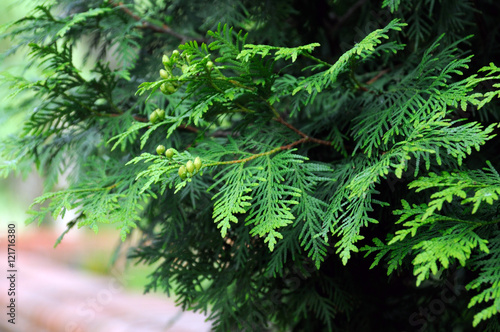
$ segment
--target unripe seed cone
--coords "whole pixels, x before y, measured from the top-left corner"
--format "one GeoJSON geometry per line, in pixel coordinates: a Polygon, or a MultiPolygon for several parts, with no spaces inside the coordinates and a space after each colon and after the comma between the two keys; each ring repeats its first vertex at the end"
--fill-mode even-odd
{"type": "Polygon", "coordinates": [[[150,118],[149,118],[151,123],[155,123],[156,122],[158,118],[158,114],[156,110],[154,111],[150,114],[150,118]]]}
{"type": "Polygon", "coordinates": [[[159,73],[161,78],[166,79],[170,78],[170,74],[164,69],[160,69],[159,73]]]}
{"type": "Polygon", "coordinates": [[[170,148],[165,152],[166,157],[170,159],[172,158],[174,154],[174,150],[170,148]]]}
{"type": "Polygon", "coordinates": [[[178,174],[181,179],[185,179],[187,175],[187,171],[185,166],[183,165],[179,167],[178,174]]]}
{"type": "Polygon", "coordinates": [[[194,161],[194,165],[196,169],[196,170],[200,170],[200,169],[202,165],[202,163],[200,157],[196,157],[194,161]]]}
{"type": "Polygon", "coordinates": [[[193,173],[195,169],[195,167],[192,161],[190,159],[186,164],[186,168],[189,173],[193,174],[193,173]]]}
{"type": "Polygon", "coordinates": [[[170,66],[170,60],[168,56],[167,55],[163,55],[162,60],[163,65],[164,65],[166,68],[170,66]]]}
{"type": "Polygon", "coordinates": [[[167,95],[173,94],[173,93],[177,91],[177,89],[172,83],[168,82],[167,83],[163,83],[160,87],[161,92],[167,95]]]}
{"type": "Polygon", "coordinates": [[[165,118],[165,111],[161,109],[158,109],[156,110],[157,114],[158,120],[164,120],[165,118]]]}
{"type": "Polygon", "coordinates": [[[161,145],[158,145],[156,149],[156,151],[158,155],[162,155],[165,151],[165,146],[161,145]]]}

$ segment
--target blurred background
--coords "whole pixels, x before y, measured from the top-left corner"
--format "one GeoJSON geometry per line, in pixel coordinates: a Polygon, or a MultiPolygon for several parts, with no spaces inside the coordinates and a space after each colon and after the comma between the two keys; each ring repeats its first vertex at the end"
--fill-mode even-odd
{"type": "MultiPolygon", "coordinates": [[[[142,331],[146,332],[167,331],[209,331],[210,324],[205,322],[205,316],[191,312],[183,312],[174,304],[174,300],[161,293],[143,295],[143,288],[154,268],[134,264],[125,260],[126,250],[134,240],[134,236],[126,243],[122,244],[114,227],[102,225],[98,234],[88,229],[74,229],[66,234],[60,245],[54,248],[55,242],[66,228],[66,223],[72,219],[71,213],[67,213],[64,220],[54,220],[38,225],[25,226],[24,222],[28,216],[26,212],[33,200],[43,192],[43,182],[34,169],[30,174],[15,174],[6,178],[0,177],[0,238],[3,272],[7,274],[7,228],[10,223],[16,226],[16,325],[8,323],[4,311],[0,320],[0,331],[70,332],[103,331],[109,332],[142,331]]],[[[1,0],[0,27],[24,16],[36,6],[37,1],[1,0]]],[[[29,78],[36,78],[36,68],[23,73],[23,68],[28,58],[25,50],[21,50],[5,59],[0,59],[0,75],[22,75],[29,78]]],[[[0,139],[10,134],[20,126],[26,114],[26,109],[5,109],[5,102],[0,102],[0,139]]],[[[0,299],[3,305],[7,303],[8,280],[4,277],[0,279],[0,299]]],[[[0,100],[4,101],[11,93],[7,85],[0,85],[0,100]]],[[[0,54],[10,49],[10,40],[0,39],[0,54]]],[[[83,63],[82,55],[76,49],[75,62],[83,63]]],[[[64,187],[64,178],[58,185],[64,187]]]]}

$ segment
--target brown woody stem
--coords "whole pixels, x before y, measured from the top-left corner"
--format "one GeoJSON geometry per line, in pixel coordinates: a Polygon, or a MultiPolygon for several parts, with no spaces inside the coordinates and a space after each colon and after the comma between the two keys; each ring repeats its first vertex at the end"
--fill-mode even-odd
{"type": "Polygon", "coordinates": [[[291,143],[287,145],[281,146],[265,152],[257,154],[255,154],[249,157],[243,159],[228,161],[219,162],[215,162],[207,164],[201,165],[204,167],[216,166],[221,165],[227,165],[247,162],[257,158],[273,154],[277,152],[290,149],[295,146],[304,143],[308,141],[308,137],[306,137],[291,143]]]}
{"type": "Polygon", "coordinates": [[[331,142],[311,137],[310,137],[293,126],[284,120],[282,119],[284,118],[279,117],[274,120],[284,125],[305,139],[306,139],[306,142],[312,142],[323,145],[332,146],[331,142]]]}
{"type": "Polygon", "coordinates": [[[142,26],[138,26],[138,28],[144,28],[152,30],[161,33],[170,35],[175,37],[181,40],[181,43],[184,43],[189,40],[195,40],[201,43],[206,41],[205,39],[195,38],[184,35],[179,33],[175,31],[167,25],[163,24],[160,26],[146,21],[142,18],[134,13],[122,2],[115,3],[114,1],[110,1],[110,4],[114,7],[118,8],[126,14],[138,22],[142,22],[142,26]]]}

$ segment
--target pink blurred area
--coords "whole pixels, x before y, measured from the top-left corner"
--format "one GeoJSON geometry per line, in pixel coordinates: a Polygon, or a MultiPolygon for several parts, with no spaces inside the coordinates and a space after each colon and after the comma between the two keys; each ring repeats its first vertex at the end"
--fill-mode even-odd
{"type": "MultiPolygon", "coordinates": [[[[127,270],[115,266],[104,275],[95,274],[81,270],[79,262],[96,249],[111,251],[116,243],[116,236],[112,239],[104,234],[89,236],[67,236],[55,250],[53,246],[61,232],[42,228],[32,228],[29,232],[25,229],[16,233],[16,325],[9,323],[6,306],[9,302],[7,291],[9,287],[7,260],[7,225],[2,222],[1,239],[0,243],[3,260],[3,276],[0,280],[0,298],[2,305],[2,312],[0,320],[0,331],[32,332],[158,332],[162,331],[177,332],[197,332],[210,331],[210,323],[206,322],[204,315],[188,311],[184,312],[173,304],[173,300],[160,293],[144,294],[139,290],[130,289],[127,285],[131,283],[133,277],[127,275],[127,270]]],[[[77,233],[83,230],[73,230],[77,233]]]]}

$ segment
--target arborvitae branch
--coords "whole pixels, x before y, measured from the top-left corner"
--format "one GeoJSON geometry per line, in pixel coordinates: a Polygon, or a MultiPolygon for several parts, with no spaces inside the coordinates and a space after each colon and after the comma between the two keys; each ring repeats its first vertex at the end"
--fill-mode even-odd
{"type": "Polygon", "coordinates": [[[34,201],[31,221],[60,217],[72,209],[78,216],[67,225],[99,230],[101,223],[115,224],[123,241],[133,229],[140,229],[142,238],[131,257],[155,266],[147,290],[174,291],[182,308],[207,312],[215,331],[355,331],[397,328],[437,331],[453,326],[465,331],[473,325],[484,331],[499,331],[500,236],[498,232],[500,204],[500,156],[497,152],[499,123],[500,68],[495,65],[500,53],[494,41],[500,22],[494,14],[500,11],[499,1],[414,0],[352,1],[227,0],[203,1],[89,1],[55,0],[36,8],[33,14],[2,30],[18,44],[10,52],[29,45],[34,66],[40,64],[37,81],[12,76],[0,79],[9,81],[14,96],[1,106],[16,119],[24,109],[26,118],[20,130],[0,141],[0,175],[31,171],[34,165],[46,178],[46,193],[34,201]],[[445,302],[446,313],[433,318],[418,315],[414,322],[426,319],[424,326],[409,326],[421,306],[435,306],[435,286],[450,278],[459,268],[475,278],[467,287],[467,299],[445,302]],[[73,64],[74,45],[86,45],[96,60],[87,62],[85,75],[73,64]],[[360,251],[375,254],[374,264],[388,271],[363,272],[360,251]],[[67,189],[55,190],[58,177],[70,170],[67,189]],[[189,38],[206,34],[211,39],[189,38]]]}

